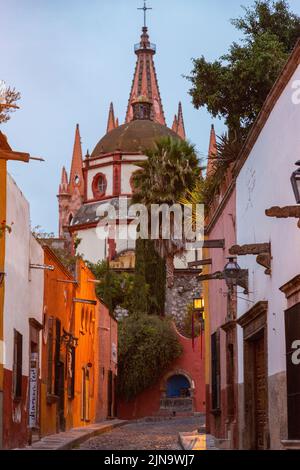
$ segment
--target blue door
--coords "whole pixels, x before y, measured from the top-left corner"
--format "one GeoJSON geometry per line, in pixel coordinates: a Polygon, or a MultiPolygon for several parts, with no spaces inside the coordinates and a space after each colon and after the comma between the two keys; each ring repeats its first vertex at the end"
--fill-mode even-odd
{"type": "Polygon", "coordinates": [[[189,393],[190,385],[190,384],[188,380],[185,376],[181,375],[175,375],[171,377],[170,377],[167,382],[167,398],[172,398],[185,397],[190,396],[190,391],[189,393]]]}

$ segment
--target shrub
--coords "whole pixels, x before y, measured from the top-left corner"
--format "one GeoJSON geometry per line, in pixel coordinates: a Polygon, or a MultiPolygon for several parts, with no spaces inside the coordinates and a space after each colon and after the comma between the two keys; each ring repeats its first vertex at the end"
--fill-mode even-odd
{"type": "Polygon", "coordinates": [[[129,401],[133,399],[140,393],[157,382],[161,376],[174,360],[180,356],[182,352],[182,348],[180,344],[175,331],[171,323],[168,319],[142,314],[144,315],[132,315],[124,319],[119,323],[118,370],[118,393],[121,398],[129,401]]]}

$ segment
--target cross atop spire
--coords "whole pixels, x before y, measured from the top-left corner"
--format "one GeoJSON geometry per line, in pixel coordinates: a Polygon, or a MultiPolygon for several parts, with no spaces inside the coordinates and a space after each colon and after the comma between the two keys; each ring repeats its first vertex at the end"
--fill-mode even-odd
{"type": "Polygon", "coordinates": [[[143,10],[144,14],[144,28],[148,27],[147,26],[147,21],[146,23],[147,16],[147,12],[148,10],[152,10],[152,8],[151,7],[147,7],[146,2],[146,0],[144,0],[144,6],[140,8],[137,9],[139,10],[143,10]]]}

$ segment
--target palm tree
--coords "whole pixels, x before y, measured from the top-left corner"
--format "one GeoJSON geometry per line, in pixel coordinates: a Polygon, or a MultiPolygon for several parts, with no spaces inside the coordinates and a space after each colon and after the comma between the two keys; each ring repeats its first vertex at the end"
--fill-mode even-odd
{"type": "MultiPolygon", "coordinates": [[[[157,141],[153,149],[146,152],[149,158],[140,164],[141,169],[136,172],[133,179],[134,187],[133,203],[138,203],[143,204],[150,210],[152,204],[166,204],[170,206],[177,204],[180,199],[185,197],[194,188],[198,178],[200,178],[201,171],[195,149],[194,145],[178,138],[164,137],[157,141]]],[[[160,238],[154,242],[159,255],[166,260],[167,282],[168,287],[174,286],[174,256],[182,254],[185,250],[185,244],[184,240],[175,239],[174,234],[174,218],[171,212],[170,223],[170,239],[163,239],[160,226],[160,238]]]]}

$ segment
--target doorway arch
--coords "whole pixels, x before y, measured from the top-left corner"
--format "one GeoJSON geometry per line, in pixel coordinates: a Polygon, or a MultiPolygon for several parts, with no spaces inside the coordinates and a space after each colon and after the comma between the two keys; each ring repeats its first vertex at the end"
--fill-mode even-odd
{"type": "Polygon", "coordinates": [[[169,398],[186,398],[191,396],[190,389],[191,388],[190,383],[186,376],[181,374],[174,374],[167,379],[166,388],[166,397],[169,398]]]}

